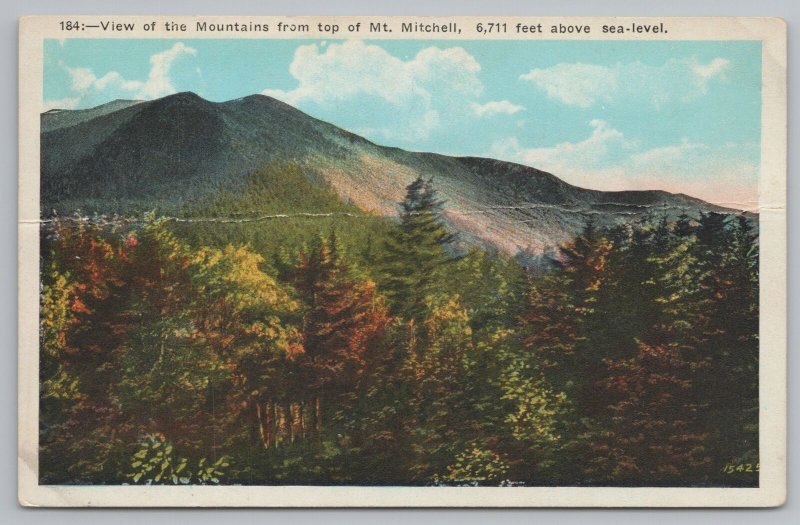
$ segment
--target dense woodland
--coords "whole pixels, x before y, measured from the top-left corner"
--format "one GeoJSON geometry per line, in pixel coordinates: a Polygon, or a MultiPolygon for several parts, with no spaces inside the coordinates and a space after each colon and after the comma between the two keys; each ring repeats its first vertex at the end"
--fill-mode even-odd
{"type": "Polygon", "coordinates": [[[251,175],[244,190],[199,203],[179,221],[151,216],[139,223],[56,217],[42,229],[40,481],[47,484],[284,484],[756,486],[758,481],[758,245],[755,221],[743,215],[707,213],[671,218],[657,210],[640,222],[600,228],[589,219],[580,235],[546,255],[534,269],[492,250],[456,248],[457,238],[443,226],[434,181],[418,179],[408,187],[398,222],[360,212],[308,181],[294,168],[273,168],[251,175]],[[265,218],[285,211],[288,202],[297,213],[330,210],[327,217],[265,218]]]}

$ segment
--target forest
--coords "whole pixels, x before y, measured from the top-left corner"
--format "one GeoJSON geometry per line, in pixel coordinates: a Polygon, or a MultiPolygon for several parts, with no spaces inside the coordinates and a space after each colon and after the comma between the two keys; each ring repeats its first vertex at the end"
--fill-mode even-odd
{"type": "Polygon", "coordinates": [[[674,217],[656,208],[643,220],[601,227],[588,215],[584,229],[571,240],[540,256],[536,265],[487,248],[464,248],[444,225],[435,180],[419,178],[409,185],[395,222],[340,202],[331,190],[315,186],[292,166],[253,173],[240,193],[220,193],[175,218],[149,214],[144,220],[52,217],[42,225],[41,248],[39,477],[42,484],[177,484],[504,486],[758,486],[758,221],[743,214],[705,212],[674,217]],[[322,218],[301,215],[321,208],[332,212],[322,218]],[[285,211],[287,201],[298,214],[270,216],[285,211]],[[247,220],[256,208],[263,220],[247,220]]]}

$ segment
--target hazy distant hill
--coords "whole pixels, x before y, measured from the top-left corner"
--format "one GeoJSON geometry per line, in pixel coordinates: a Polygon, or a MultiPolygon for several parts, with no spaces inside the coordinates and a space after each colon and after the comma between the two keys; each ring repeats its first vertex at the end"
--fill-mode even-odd
{"type": "MultiPolygon", "coordinates": [[[[488,243],[510,252],[556,245],[575,233],[591,214],[600,223],[634,219],[654,207],[667,210],[672,217],[683,211],[723,210],[700,200],[661,191],[602,192],[575,187],[548,173],[517,164],[489,159],[412,152],[381,146],[315,118],[270,97],[255,95],[222,103],[209,102],[192,93],[181,93],[150,101],[115,101],[89,110],[55,110],[42,114],[41,157],[42,214],[47,215],[54,209],[63,215],[73,211],[130,214],[156,209],[162,214],[181,214],[188,206],[223,190],[236,191],[249,173],[273,161],[297,163],[312,183],[331,187],[343,201],[382,215],[395,216],[406,185],[419,174],[432,178],[446,202],[446,216],[452,227],[462,232],[463,239],[488,243]]],[[[286,202],[286,214],[292,214],[292,202],[286,202]]]]}

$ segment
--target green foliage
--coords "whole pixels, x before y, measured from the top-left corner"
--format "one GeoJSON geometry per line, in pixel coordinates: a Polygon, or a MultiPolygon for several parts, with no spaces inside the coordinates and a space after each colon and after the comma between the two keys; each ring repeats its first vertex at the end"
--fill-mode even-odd
{"type": "Polygon", "coordinates": [[[358,208],[343,203],[333,190],[320,185],[317,181],[310,180],[314,175],[293,164],[272,164],[254,172],[246,178],[243,188],[239,188],[234,192],[224,190],[203,201],[197,203],[186,214],[188,218],[249,219],[257,217],[261,214],[299,214],[348,213],[363,214],[358,208]]]}
{"type": "Polygon", "coordinates": [[[457,455],[454,464],[448,467],[445,480],[459,484],[467,482],[499,484],[505,478],[510,468],[497,453],[480,448],[476,446],[457,455]]]}
{"type": "Polygon", "coordinates": [[[752,219],[711,214],[668,221],[666,216],[606,229],[590,224],[533,271],[508,256],[476,248],[455,257],[432,182],[420,178],[410,185],[396,224],[341,203],[333,192],[310,182],[314,175],[290,166],[271,166],[249,177],[242,192],[222,193],[177,219],[149,217],[144,224],[59,220],[43,227],[40,326],[40,479],[41,483],[152,484],[649,485],[756,486],[757,476],[723,467],[758,462],[758,241],[752,219]]]}
{"type": "Polygon", "coordinates": [[[757,401],[757,275],[751,258],[758,248],[748,219],[711,214],[700,217],[695,226],[684,218],[671,226],[665,218],[640,225],[599,231],[590,224],[582,235],[565,247],[560,271],[534,285],[530,305],[525,315],[526,344],[536,354],[545,382],[566,393],[566,407],[559,417],[573,463],[566,471],[581,472],[582,479],[595,483],[682,485],[689,479],[695,483],[750,484],[754,480],[745,476],[734,479],[720,475],[719,465],[756,457],[757,401]]]}
{"type": "Polygon", "coordinates": [[[369,247],[379,245],[391,230],[391,225],[383,218],[363,211],[355,206],[343,203],[333,190],[315,182],[315,173],[294,165],[272,164],[247,176],[243,186],[235,191],[221,191],[211,198],[198,202],[178,220],[169,224],[173,232],[196,248],[207,246],[222,248],[229,245],[247,245],[272,263],[290,256],[317,238],[336,231],[341,247],[359,263],[368,263],[374,256],[369,247]]]}
{"type": "Polygon", "coordinates": [[[414,393],[411,401],[416,420],[413,436],[413,449],[417,457],[412,468],[420,480],[430,480],[452,461],[464,438],[473,417],[469,401],[459,387],[466,383],[467,359],[472,350],[472,332],[468,325],[468,317],[457,297],[440,306],[430,308],[431,313],[424,323],[419,338],[413,341],[410,351],[410,364],[415,378],[414,393]],[[453,425],[453,421],[460,421],[463,426],[459,428],[453,425]]]}
{"type": "Polygon", "coordinates": [[[205,458],[201,458],[191,466],[189,460],[184,457],[177,458],[172,444],[159,434],[152,434],[145,436],[138,451],[133,455],[130,465],[130,470],[125,476],[135,484],[151,485],[156,484],[198,484],[202,485],[219,484],[221,479],[225,474],[225,469],[230,466],[229,459],[223,456],[212,463],[205,458]]]}
{"type": "Polygon", "coordinates": [[[390,302],[392,313],[407,319],[422,320],[427,312],[431,299],[441,291],[446,267],[452,260],[446,249],[453,239],[453,235],[447,231],[440,217],[443,204],[437,197],[431,180],[425,180],[419,177],[407,187],[407,195],[401,204],[400,225],[394,229],[384,247],[384,254],[382,259],[383,273],[381,284],[390,302]]]}

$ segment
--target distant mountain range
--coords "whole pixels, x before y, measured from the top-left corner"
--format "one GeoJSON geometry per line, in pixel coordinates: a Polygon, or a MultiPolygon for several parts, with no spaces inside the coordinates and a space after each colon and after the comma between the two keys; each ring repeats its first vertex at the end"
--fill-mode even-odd
{"type": "MultiPolygon", "coordinates": [[[[291,106],[267,96],[255,95],[220,103],[208,101],[188,91],[147,102],[118,100],[87,110],[51,110],[41,115],[41,204],[44,217],[55,211],[62,215],[76,212],[131,215],[155,209],[162,214],[176,214],[220,191],[236,191],[248,174],[272,162],[297,164],[312,182],[330,187],[341,199],[366,211],[395,217],[407,186],[416,176],[431,177],[445,203],[445,218],[464,240],[493,246],[511,253],[521,250],[537,251],[559,244],[578,232],[590,215],[599,224],[635,220],[652,209],[674,218],[683,211],[695,215],[702,211],[734,212],[688,196],[660,191],[634,191],[608,192],[579,188],[535,168],[487,158],[456,157],[384,147],[308,115],[291,106]]],[[[292,202],[286,202],[286,214],[292,214],[292,202]]]]}

